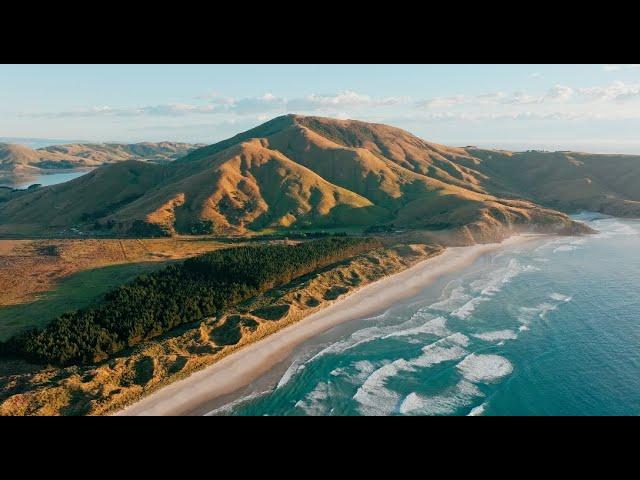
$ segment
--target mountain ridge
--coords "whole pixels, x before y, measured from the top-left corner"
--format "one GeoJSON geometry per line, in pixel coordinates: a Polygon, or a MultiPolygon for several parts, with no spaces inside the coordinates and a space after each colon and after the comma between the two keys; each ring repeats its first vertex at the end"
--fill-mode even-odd
{"type": "Polygon", "coordinates": [[[352,120],[284,115],[210,146],[199,148],[168,164],[154,165],[129,160],[100,168],[71,182],[13,196],[0,203],[0,231],[25,226],[47,230],[73,227],[133,235],[169,235],[179,233],[249,234],[267,228],[315,228],[390,225],[400,228],[455,231],[471,241],[498,239],[507,232],[530,230],[572,233],[586,230],[568,218],[565,212],[585,206],[632,215],[640,211],[640,198],[634,197],[634,185],[640,185],[640,157],[608,157],[608,167],[599,165],[603,158],[595,155],[567,153],[537,154],[453,147],[431,143],[395,127],[352,120]],[[626,170],[629,180],[615,179],[608,171],[626,170]],[[582,183],[592,185],[591,189],[582,189],[582,183]]]}
{"type": "Polygon", "coordinates": [[[56,145],[35,149],[20,144],[0,143],[0,171],[16,173],[45,171],[51,169],[62,169],[92,167],[128,160],[136,160],[156,162],[168,162],[183,156],[202,145],[163,141],[164,142],[143,142],[131,144],[113,143],[98,143],[68,144],[56,145]]]}

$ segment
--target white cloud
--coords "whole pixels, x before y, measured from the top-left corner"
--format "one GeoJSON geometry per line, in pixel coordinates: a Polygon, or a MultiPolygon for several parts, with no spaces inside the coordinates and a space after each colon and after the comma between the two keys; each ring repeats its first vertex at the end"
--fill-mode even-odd
{"type": "Polygon", "coordinates": [[[436,97],[429,99],[416,102],[417,107],[425,109],[435,109],[450,108],[462,105],[472,106],[503,105],[524,105],[539,104],[550,101],[555,102],[563,102],[568,100],[574,95],[574,90],[569,86],[556,85],[543,95],[535,95],[525,92],[518,92],[508,95],[503,92],[494,92],[473,96],[458,95],[446,97],[436,97]]]}
{"type": "Polygon", "coordinates": [[[631,100],[640,98],[640,84],[628,84],[618,81],[608,85],[577,89],[564,85],[555,85],[543,93],[521,91],[512,93],[497,91],[476,95],[464,95],[439,96],[419,101],[412,101],[407,97],[394,96],[386,97],[376,97],[349,90],[331,94],[313,94],[288,99],[269,92],[259,96],[238,98],[226,97],[217,93],[211,93],[201,97],[207,101],[188,103],[172,103],[135,107],[121,107],[101,106],[84,109],[47,113],[23,113],[22,117],[61,118],[146,116],[151,117],[193,117],[211,115],[221,115],[221,120],[250,118],[262,121],[289,112],[312,114],[319,112],[325,115],[347,118],[356,114],[370,118],[377,115],[378,121],[387,122],[401,111],[408,114],[417,113],[424,120],[445,120],[538,119],[613,118],[624,118],[640,116],[631,100]],[[595,113],[587,110],[594,104],[599,105],[595,113]]]}
{"type": "Polygon", "coordinates": [[[243,98],[228,104],[228,111],[241,115],[252,114],[262,114],[278,112],[284,112],[286,105],[286,100],[271,93],[267,93],[259,97],[253,97],[243,98]]]}
{"type": "Polygon", "coordinates": [[[247,115],[258,115],[261,119],[266,115],[270,115],[292,111],[307,112],[338,110],[360,108],[373,108],[390,106],[409,101],[406,97],[385,97],[377,98],[348,90],[334,94],[312,94],[305,97],[289,99],[277,96],[269,92],[261,96],[240,98],[225,97],[215,93],[206,94],[198,98],[207,101],[203,104],[188,104],[184,103],[164,104],[140,107],[118,108],[107,106],[68,111],[39,113],[27,113],[22,115],[29,117],[57,118],[72,117],[119,116],[136,116],[140,115],[163,116],[179,116],[191,114],[230,114],[242,116],[247,115]]]}
{"type": "Polygon", "coordinates": [[[604,71],[608,72],[612,72],[621,70],[629,68],[640,68],[640,64],[604,64],[602,67],[604,71]]]}
{"type": "Polygon", "coordinates": [[[496,112],[472,114],[464,114],[459,117],[460,120],[476,121],[491,120],[573,120],[580,117],[569,112],[552,111],[548,112],[520,111],[522,112],[496,112]]]}
{"type": "Polygon", "coordinates": [[[396,105],[407,100],[401,97],[395,97],[375,98],[349,90],[345,90],[337,94],[314,94],[301,98],[296,98],[287,102],[287,108],[291,111],[310,111],[340,108],[353,108],[376,107],[396,105]]]}
{"type": "Polygon", "coordinates": [[[599,101],[614,101],[621,102],[637,98],[640,98],[640,84],[626,84],[620,81],[616,81],[607,86],[603,86],[586,88],[582,88],[578,90],[580,94],[592,100],[599,101]]]}
{"type": "Polygon", "coordinates": [[[199,114],[214,113],[218,113],[213,105],[197,105],[183,104],[179,104],[173,104],[149,106],[138,109],[128,109],[122,110],[117,113],[119,115],[127,115],[131,114],[136,115],[173,116],[180,116],[194,113],[199,114]]]}
{"type": "Polygon", "coordinates": [[[455,95],[457,96],[441,97],[436,97],[429,99],[420,101],[416,103],[416,106],[427,109],[452,107],[458,105],[471,103],[469,102],[472,100],[464,95],[455,95]]]}
{"type": "Polygon", "coordinates": [[[481,103],[485,102],[489,103],[493,102],[500,101],[507,97],[507,95],[503,92],[491,92],[493,93],[482,94],[475,97],[478,102],[481,103]]]}
{"type": "Polygon", "coordinates": [[[561,85],[556,85],[550,89],[545,96],[545,100],[558,101],[568,101],[574,94],[574,89],[570,87],[561,85]]]}
{"type": "Polygon", "coordinates": [[[109,106],[95,107],[85,109],[57,112],[33,113],[24,113],[20,116],[28,117],[43,118],[75,118],[88,117],[111,116],[119,116],[123,117],[144,115],[157,116],[181,116],[191,114],[221,113],[214,105],[194,105],[177,103],[179,104],[164,104],[151,106],[128,108],[114,108],[109,106]]]}
{"type": "Polygon", "coordinates": [[[501,102],[506,104],[525,105],[540,103],[543,99],[543,97],[534,96],[525,92],[516,92],[509,97],[505,99],[501,102]]]}

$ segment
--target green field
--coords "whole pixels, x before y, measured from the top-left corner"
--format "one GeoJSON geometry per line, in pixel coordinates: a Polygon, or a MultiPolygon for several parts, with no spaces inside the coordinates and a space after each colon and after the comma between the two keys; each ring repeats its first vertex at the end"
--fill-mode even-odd
{"type": "Polygon", "coordinates": [[[150,272],[166,266],[168,262],[146,262],[140,263],[117,265],[92,269],[76,273],[61,281],[55,290],[42,294],[39,299],[28,303],[0,307],[0,342],[5,340],[28,327],[43,326],[65,312],[85,307],[113,288],[129,281],[141,274],[150,272]]]}

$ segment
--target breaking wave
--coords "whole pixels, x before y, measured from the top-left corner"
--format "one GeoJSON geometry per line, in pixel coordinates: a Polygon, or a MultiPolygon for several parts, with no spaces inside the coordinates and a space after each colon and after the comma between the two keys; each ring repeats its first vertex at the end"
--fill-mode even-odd
{"type": "Polygon", "coordinates": [[[474,399],[484,394],[472,383],[462,380],[454,387],[450,393],[428,396],[421,395],[413,392],[406,396],[399,408],[399,413],[407,415],[445,415],[455,413],[458,409],[467,405],[474,399]]]}
{"type": "Polygon", "coordinates": [[[308,415],[317,416],[329,413],[329,408],[325,401],[330,397],[330,384],[327,382],[320,382],[312,391],[307,394],[304,400],[298,401],[294,406],[301,409],[308,415]]]}
{"type": "Polygon", "coordinates": [[[464,378],[474,383],[491,383],[511,373],[513,369],[511,362],[502,356],[491,354],[478,354],[472,353],[464,358],[457,366],[464,378]]]}
{"type": "Polygon", "coordinates": [[[393,391],[386,386],[387,380],[403,372],[413,372],[420,368],[428,368],[436,364],[462,358],[468,353],[463,347],[468,346],[469,338],[460,333],[455,333],[422,348],[422,355],[410,360],[398,359],[383,366],[372,372],[358,389],[353,398],[359,405],[360,412],[366,415],[388,415],[395,411],[401,396],[398,392],[393,391]]]}
{"type": "Polygon", "coordinates": [[[484,403],[474,408],[466,415],[469,416],[481,416],[484,414],[486,407],[486,403],[484,403]]]}
{"type": "Polygon", "coordinates": [[[510,340],[514,340],[518,338],[518,336],[513,330],[505,330],[493,331],[472,335],[472,336],[479,339],[490,342],[499,341],[510,340]]]}

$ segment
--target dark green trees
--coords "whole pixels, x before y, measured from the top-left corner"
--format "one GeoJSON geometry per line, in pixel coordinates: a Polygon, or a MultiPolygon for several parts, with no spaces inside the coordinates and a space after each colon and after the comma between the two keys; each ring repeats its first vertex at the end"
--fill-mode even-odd
{"type": "Polygon", "coordinates": [[[65,365],[79,363],[94,363],[105,359],[117,352],[164,333],[177,326],[215,315],[234,305],[269,289],[285,284],[298,277],[380,246],[376,240],[352,238],[329,238],[295,245],[270,245],[239,247],[221,250],[190,259],[157,272],[143,276],[110,292],[98,306],[64,314],[43,329],[30,331],[13,338],[3,346],[4,350],[35,362],[65,365]]]}

